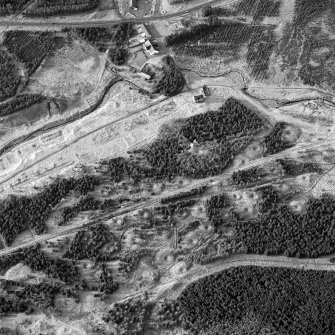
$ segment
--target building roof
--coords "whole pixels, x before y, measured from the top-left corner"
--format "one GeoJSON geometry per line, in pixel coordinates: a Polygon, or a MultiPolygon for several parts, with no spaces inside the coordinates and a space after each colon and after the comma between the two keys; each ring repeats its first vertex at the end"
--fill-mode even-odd
{"type": "Polygon", "coordinates": [[[151,79],[152,76],[143,72],[138,73],[145,79],[147,80],[151,79]]]}
{"type": "Polygon", "coordinates": [[[194,101],[203,101],[204,100],[204,96],[201,94],[199,95],[194,95],[193,99],[194,97],[194,101]]]}
{"type": "Polygon", "coordinates": [[[133,7],[137,7],[137,0],[130,0],[130,6],[133,7]]]}
{"type": "Polygon", "coordinates": [[[145,50],[146,51],[150,54],[148,55],[153,55],[158,53],[158,51],[154,49],[154,48],[150,42],[149,40],[146,40],[144,44],[143,45],[143,46],[145,50]]]}
{"type": "Polygon", "coordinates": [[[155,54],[160,53],[152,47],[152,48],[149,49],[148,52],[151,56],[155,54]]]}
{"type": "Polygon", "coordinates": [[[144,42],[144,46],[148,49],[152,47],[152,46],[149,40],[147,40],[144,42]]]}
{"type": "Polygon", "coordinates": [[[210,94],[209,88],[205,85],[204,84],[203,89],[202,87],[205,96],[209,96],[210,94]]]}
{"type": "Polygon", "coordinates": [[[151,37],[151,35],[144,24],[139,24],[138,27],[139,25],[138,31],[139,33],[143,33],[145,34],[147,38],[151,37]]]}

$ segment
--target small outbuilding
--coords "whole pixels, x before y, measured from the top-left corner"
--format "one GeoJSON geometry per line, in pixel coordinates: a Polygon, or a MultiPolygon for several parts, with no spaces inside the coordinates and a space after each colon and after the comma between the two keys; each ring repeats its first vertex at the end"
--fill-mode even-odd
{"type": "Polygon", "coordinates": [[[129,5],[132,9],[137,10],[137,0],[130,0],[129,3],[129,5]]]}
{"type": "Polygon", "coordinates": [[[204,97],[201,93],[201,95],[194,95],[194,101],[195,103],[199,103],[204,102],[204,97]]]}
{"type": "Polygon", "coordinates": [[[144,50],[150,54],[148,55],[152,55],[151,56],[158,53],[158,51],[154,49],[154,48],[149,40],[146,40],[144,44],[143,45],[144,50]]]}
{"type": "Polygon", "coordinates": [[[146,80],[150,80],[152,77],[153,76],[143,72],[140,72],[139,75],[146,80]]]}
{"type": "Polygon", "coordinates": [[[209,88],[205,85],[203,87],[203,92],[206,97],[208,97],[210,94],[209,88]]]}

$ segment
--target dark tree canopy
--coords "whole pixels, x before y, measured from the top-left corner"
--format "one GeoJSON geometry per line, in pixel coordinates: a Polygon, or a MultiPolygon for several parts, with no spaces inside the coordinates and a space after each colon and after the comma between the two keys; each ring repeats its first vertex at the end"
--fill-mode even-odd
{"type": "Polygon", "coordinates": [[[181,91],[184,87],[186,82],[181,70],[177,66],[171,56],[166,56],[163,61],[164,61],[164,67],[163,72],[164,72],[163,76],[156,86],[154,93],[159,93],[163,94],[167,96],[171,96],[175,95],[181,91]]]}
{"type": "Polygon", "coordinates": [[[25,108],[27,108],[31,106],[36,103],[38,103],[45,99],[45,97],[39,94],[21,94],[10,100],[2,104],[0,104],[0,116],[4,116],[9,115],[25,108]]]}
{"type": "Polygon", "coordinates": [[[30,1],[28,0],[0,0],[0,15],[2,16],[6,15],[10,15],[24,8],[24,6],[30,1]]]}
{"type": "Polygon", "coordinates": [[[303,270],[267,267],[246,266],[229,269],[219,273],[205,277],[191,284],[183,291],[178,300],[181,306],[183,325],[191,330],[191,333],[199,334],[202,330],[202,334],[229,335],[229,332],[214,332],[214,328],[221,325],[223,330],[229,325],[238,326],[240,321],[248,315],[252,314],[259,318],[261,323],[261,328],[269,329],[279,334],[302,335],[333,335],[335,327],[335,321],[333,317],[335,301],[335,275],[331,271],[303,270]]]}
{"type": "Polygon", "coordinates": [[[171,179],[178,175],[196,178],[201,178],[212,175],[216,175],[224,170],[236,155],[250,140],[253,135],[260,131],[265,123],[258,115],[234,98],[229,98],[219,111],[209,111],[180,121],[180,128],[176,131],[160,137],[154,141],[144,149],[138,150],[142,160],[140,164],[133,160],[122,158],[115,158],[105,163],[109,168],[113,182],[118,182],[126,178],[132,178],[137,181],[144,178],[171,179]],[[191,144],[195,142],[206,147],[207,155],[199,155],[190,151],[191,144]]]}
{"type": "Polygon", "coordinates": [[[270,26],[253,25],[231,22],[223,22],[210,15],[208,22],[192,26],[179,32],[170,35],[166,37],[166,42],[167,46],[173,47],[174,54],[194,57],[205,58],[217,57],[218,54],[222,56],[223,60],[228,59],[235,59],[238,54],[243,51],[244,46],[247,50],[246,61],[250,68],[251,74],[255,79],[263,79],[268,73],[270,58],[276,45],[276,38],[274,28],[270,26]]]}
{"type": "Polygon", "coordinates": [[[83,230],[77,232],[71,244],[69,249],[64,253],[64,257],[76,260],[84,259],[97,260],[102,257],[101,251],[102,247],[109,241],[110,241],[112,237],[107,228],[103,224],[99,224],[89,228],[87,231],[83,230]]]}
{"type": "MultiPolygon", "coordinates": [[[[13,61],[5,52],[1,50],[0,53],[0,77],[1,81],[0,92],[0,102],[14,95],[15,94],[20,82],[19,70],[13,61]]],[[[0,105],[0,111],[1,109],[3,105],[0,105]]],[[[6,109],[6,104],[4,108],[6,109]]]]}
{"type": "Polygon", "coordinates": [[[15,31],[11,30],[6,32],[4,43],[10,53],[12,53],[18,60],[24,64],[30,74],[33,73],[40,64],[54,43],[54,39],[52,34],[48,32],[41,32],[15,31]]]}
{"type": "Polygon", "coordinates": [[[64,15],[73,14],[90,11],[96,9],[101,1],[99,0],[37,0],[35,4],[27,9],[24,14],[27,16],[41,16],[45,17],[57,15],[64,15]]]}
{"type": "Polygon", "coordinates": [[[29,228],[33,229],[38,234],[43,234],[46,230],[45,222],[52,208],[56,205],[73,190],[85,195],[88,191],[92,191],[98,182],[97,178],[93,176],[85,176],[78,179],[57,179],[51,184],[44,188],[42,192],[30,197],[24,196],[20,197],[16,196],[12,196],[3,201],[0,205],[0,232],[7,243],[11,244],[17,235],[29,228]]]}
{"type": "Polygon", "coordinates": [[[275,255],[282,254],[293,257],[306,257],[313,258],[323,255],[327,255],[335,251],[335,231],[334,227],[335,215],[335,199],[328,195],[324,195],[319,198],[311,198],[306,204],[302,214],[297,213],[288,205],[285,202],[278,193],[270,187],[260,189],[262,199],[259,201],[259,207],[260,215],[256,220],[244,222],[240,222],[236,224],[236,238],[245,245],[249,253],[266,254],[275,255]]]}
{"type": "Polygon", "coordinates": [[[300,175],[306,173],[311,173],[315,172],[318,173],[322,172],[320,165],[314,162],[300,162],[296,161],[293,159],[289,159],[285,158],[287,159],[278,159],[277,161],[280,165],[284,174],[287,175],[293,176],[300,175]]]}
{"type": "Polygon", "coordinates": [[[199,143],[215,140],[222,143],[228,140],[234,136],[246,136],[251,135],[260,130],[264,123],[264,122],[258,115],[234,98],[229,98],[223,106],[217,111],[211,111],[204,113],[198,114],[188,119],[184,126],[182,128],[181,133],[188,141],[192,142],[195,140],[199,143]]]}
{"type": "Polygon", "coordinates": [[[283,138],[283,134],[284,130],[287,125],[285,122],[279,122],[275,124],[273,128],[269,134],[265,136],[264,141],[264,145],[266,150],[265,154],[274,154],[291,147],[293,146],[293,144],[283,138]]]}
{"type": "Polygon", "coordinates": [[[261,176],[260,175],[259,168],[257,167],[253,167],[255,168],[246,169],[242,170],[234,171],[231,177],[231,180],[232,184],[240,186],[241,185],[245,185],[251,183],[253,183],[259,180],[261,176]]]}
{"type": "Polygon", "coordinates": [[[36,247],[34,248],[29,248],[21,250],[19,252],[6,256],[0,257],[0,268],[2,272],[19,263],[22,263],[28,266],[34,271],[42,271],[51,278],[60,280],[66,283],[73,283],[77,279],[78,273],[78,268],[70,261],[62,259],[56,258],[57,259],[50,258],[43,252],[36,247]]]}

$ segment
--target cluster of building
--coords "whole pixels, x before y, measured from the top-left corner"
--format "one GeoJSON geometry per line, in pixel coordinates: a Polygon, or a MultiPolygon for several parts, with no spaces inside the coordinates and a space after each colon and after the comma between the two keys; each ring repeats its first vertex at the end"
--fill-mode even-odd
{"type": "Polygon", "coordinates": [[[209,89],[205,84],[200,90],[199,94],[195,95],[194,96],[193,98],[195,103],[200,103],[205,101],[205,97],[207,97],[211,94],[210,93],[209,89]]]}
{"type": "Polygon", "coordinates": [[[142,46],[144,50],[147,54],[151,56],[158,53],[158,52],[153,46],[150,41],[151,35],[147,28],[146,28],[144,24],[139,24],[134,26],[134,28],[137,32],[138,34],[136,38],[132,38],[129,42],[132,46],[136,46],[142,44],[142,46]]]}

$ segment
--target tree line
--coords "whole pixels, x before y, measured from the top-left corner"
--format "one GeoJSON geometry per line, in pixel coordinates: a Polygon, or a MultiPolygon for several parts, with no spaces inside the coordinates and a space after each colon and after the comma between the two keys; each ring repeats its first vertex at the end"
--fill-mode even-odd
{"type": "Polygon", "coordinates": [[[257,114],[234,98],[228,98],[223,106],[219,108],[219,112],[213,111],[209,111],[205,113],[200,113],[188,118],[180,133],[190,142],[197,141],[199,144],[207,141],[213,141],[224,142],[236,135],[243,136],[251,135],[260,130],[264,126],[264,122],[257,114]]]}
{"type": "Polygon", "coordinates": [[[113,182],[119,182],[124,179],[131,178],[136,182],[147,178],[171,180],[178,175],[196,178],[201,178],[221,173],[243,147],[251,140],[252,136],[261,130],[264,125],[264,121],[239,101],[230,97],[218,111],[210,111],[181,120],[178,129],[158,138],[145,148],[137,150],[130,159],[126,158],[115,158],[101,163],[110,169],[109,170],[113,182]],[[200,155],[190,151],[190,145],[195,141],[200,145],[205,145],[207,154],[200,155]]]}
{"type": "Polygon", "coordinates": [[[185,79],[181,71],[175,63],[172,57],[166,56],[163,60],[163,76],[157,84],[155,88],[153,93],[160,93],[167,96],[172,96],[178,94],[184,87],[186,83],[185,79]]]}
{"type": "Polygon", "coordinates": [[[225,23],[214,17],[210,16],[208,22],[196,25],[192,25],[191,27],[180,32],[174,33],[165,38],[167,46],[173,47],[174,54],[205,58],[219,54],[226,59],[236,59],[244,46],[247,50],[246,61],[250,68],[252,76],[261,80],[266,76],[268,71],[270,58],[276,45],[276,38],[273,27],[267,26],[251,25],[233,22],[225,23]]]}
{"type": "Polygon", "coordinates": [[[261,175],[259,171],[259,167],[253,167],[253,168],[234,171],[231,177],[231,183],[234,185],[241,186],[256,182],[261,178],[261,175]]]}
{"type": "Polygon", "coordinates": [[[322,16],[327,11],[335,10],[335,3],[331,0],[327,0],[320,2],[316,2],[312,0],[296,0],[294,8],[294,18],[293,23],[297,28],[301,28],[305,26],[314,20],[322,16]]]}
{"type": "Polygon", "coordinates": [[[124,64],[126,62],[128,55],[128,42],[132,32],[133,27],[131,23],[120,23],[117,27],[114,33],[113,38],[115,45],[109,49],[109,56],[112,62],[118,65],[124,64]]]}
{"type": "Polygon", "coordinates": [[[16,12],[22,9],[29,1],[30,0],[0,0],[0,15],[2,16],[14,14],[16,12]]]}
{"type": "Polygon", "coordinates": [[[153,302],[148,301],[145,297],[141,299],[129,299],[126,301],[114,304],[107,314],[103,318],[105,322],[113,324],[118,328],[121,334],[138,335],[144,334],[145,332],[146,321],[151,312],[153,306],[153,302]]]}
{"type": "Polygon", "coordinates": [[[19,70],[15,64],[12,58],[7,55],[3,50],[0,50],[0,77],[1,81],[0,92],[0,102],[8,98],[13,96],[16,92],[20,82],[19,70]]]}
{"type": "Polygon", "coordinates": [[[255,2],[251,0],[242,0],[235,6],[237,15],[253,15],[253,20],[258,21],[262,21],[266,17],[276,17],[280,15],[281,0],[266,0],[255,2]]]}
{"type": "Polygon", "coordinates": [[[57,179],[51,184],[47,186],[39,193],[33,196],[15,196],[13,195],[4,200],[0,204],[0,232],[5,240],[9,245],[13,242],[17,235],[29,228],[33,229],[36,234],[43,234],[46,230],[45,222],[48,217],[51,210],[57,204],[72,191],[75,191],[82,194],[85,194],[89,191],[93,190],[99,181],[95,176],[85,176],[78,179],[71,178],[69,179],[57,179]]]}
{"type": "Polygon", "coordinates": [[[335,201],[333,197],[325,194],[318,198],[310,198],[304,206],[304,210],[301,214],[294,211],[279,194],[278,192],[271,187],[265,187],[260,190],[261,200],[258,206],[260,213],[257,219],[244,222],[240,221],[235,224],[236,234],[236,239],[244,244],[247,249],[248,253],[264,254],[273,255],[283,254],[290,257],[305,257],[312,258],[333,253],[335,249],[335,232],[333,223],[335,219],[335,201]]]}
{"type": "Polygon", "coordinates": [[[179,193],[174,195],[165,197],[161,199],[161,204],[164,204],[172,202],[179,201],[182,199],[200,195],[204,193],[208,188],[208,186],[206,185],[204,185],[197,188],[194,188],[188,191],[182,192],[179,193]]]}
{"type": "Polygon", "coordinates": [[[120,255],[119,260],[120,260],[118,269],[120,273],[128,274],[134,271],[137,267],[139,263],[141,258],[149,254],[150,254],[151,251],[147,249],[143,248],[142,249],[132,250],[126,250],[120,255]]]}
{"type": "Polygon", "coordinates": [[[78,291],[72,288],[66,286],[58,282],[50,281],[49,282],[43,281],[36,284],[24,283],[16,281],[6,280],[4,284],[4,290],[8,295],[16,297],[20,301],[26,306],[26,314],[29,314],[33,312],[35,308],[45,311],[50,312],[55,307],[54,304],[56,295],[61,294],[67,297],[74,298],[79,303],[79,298],[78,291]]]}
{"type": "Polygon", "coordinates": [[[20,94],[14,98],[1,104],[0,105],[0,116],[6,116],[23,109],[31,106],[36,103],[38,103],[44,100],[45,98],[43,95],[39,94],[20,94]]]}
{"type": "Polygon", "coordinates": [[[197,203],[197,199],[189,199],[185,200],[181,200],[174,203],[170,203],[166,205],[154,207],[154,210],[159,212],[160,213],[166,218],[170,217],[174,215],[182,210],[193,206],[197,203]]]}
{"type": "Polygon", "coordinates": [[[95,211],[99,210],[104,211],[109,210],[107,211],[115,210],[120,208],[120,201],[112,199],[106,199],[103,201],[96,200],[91,194],[80,197],[78,203],[72,206],[65,206],[62,211],[61,215],[61,219],[58,223],[59,227],[65,225],[74,217],[79,213],[83,211],[95,211]]]}
{"type": "Polygon", "coordinates": [[[292,143],[287,140],[283,138],[283,133],[288,124],[284,122],[279,122],[275,124],[273,128],[268,135],[265,136],[263,141],[266,151],[265,149],[265,154],[271,155],[274,154],[291,147],[294,146],[292,143]]]}
{"type": "Polygon", "coordinates": [[[59,15],[65,15],[74,14],[91,11],[97,8],[101,0],[36,0],[33,6],[30,6],[23,14],[27,16],[34,17],[40,16],[45,17],[59,15]]]}
{"type": "Polygon", "coordinates": [[[89,227],[87,230],[82,230],[78,231],[73,239],[69,248],[63,255],[63,257],[75,260],[88,259],[95,261],[99,261],[102,256],[101,250],[105,244],[109,242],[113,237],[106,227],[102,224],[89,227]]]}
{"type": "Polygon", "coordinates": [[[105,27],[87,27],[83,28],[78,28],[74,30],[79,36],[90,43],[94,46],[98,48],[99,51],[105,51],[106,49],[105,45],[109,42],[112,41],[113,36],[109,29],[105,27]]]}
{"type": "Polygon", "coordinates": [[[211,223],[215,228],[220,224],[222,223],[222,217],[221,212],[223,208],[228,206],[230,205],[230,201],[227,195],[225,194],[217,194],[219,195],[214,195],[209,198],[206,202],[206,215],[211,223]]]}
{"type": "Polygon", "coordinates": [[[30,267],[34,271],[40,271],[44,273],[51,278],[60,280],[64,282],[70,284],[75,282],[78,278],[79,273],[77,268],[72,261],[57,258],[55,259],[48,257],[44,252],[40,250],[38,244],[37,246],[20,250],[16,253],[6,256],[0,258],[1,271],[3,272],[7,270],[11,267],[19,263],[23,263],[25,265],[30,267]]]}
{"type": "Polygon", "coordinates": [[[252,15],[254,21],[262,21],[266,17],[276,17],[280,15],[281,0],[266,0],[257,2],[250,0],[242,0],[236,4],[233,8],[216,7],[206,6],[203,10],[203,14],[205,17],[212,16],[225,16],[252,15]]]}
{"type": "Polygon", "coordinates": [[[3,43],[10,53],[14,55],[19,61],[23,63],[30,74],[31,74],[35,71],[42,61],[53,45],[54,41],[54,35],[48,32],[32,32],[17,30],[19,31],[10,30],[5,33],[5,37],[3,43]]]}
{"type": "Polygon", "coordinates": [[[279,163],[284,175],[295,176],[307,173],[321,173],[322,169],[318,163],[312,162],[299,162],[293,159],[285,158],[283,159],[277,159],[276,162],[279,163]]]}

